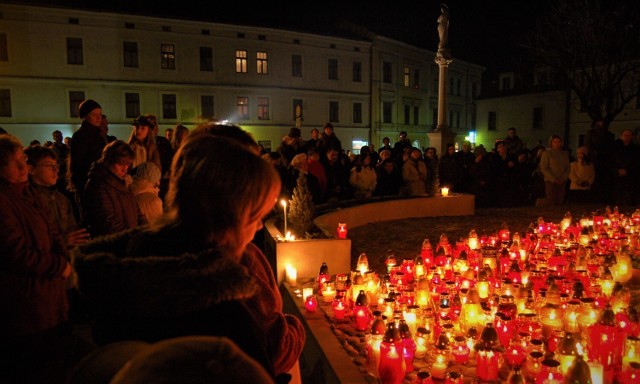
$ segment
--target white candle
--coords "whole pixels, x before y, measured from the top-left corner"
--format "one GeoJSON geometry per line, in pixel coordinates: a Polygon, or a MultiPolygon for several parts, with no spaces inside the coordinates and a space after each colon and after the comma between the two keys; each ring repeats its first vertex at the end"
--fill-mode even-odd
{"type": "Polygon", "coordinates": [[[287,283],[291,286],[296,286],[297,282],[297,270],[294,266],[290,265],[286,265],[285,269],[286,271],[286,279],[287,283]]]}
{"type": "Polygon", "coordinates": [[[307,297],[313,295],[313,288],[311,287],[304,287],[302,292],[304,293],[302,295],[303,301],[305,301],[307,297]]]}
{"type": "Polygon", "coordinates": [[[281,199],[281,203],[283,207],[284,215],[284,231],[286,235],[287,233],[287,211],[286,213],[287,207],[287,201],[283,199],[282,201],[281,199]]]}
{"type": "Polygon", "coordinates": [[[601,363],[595,362],[588,362],[588,365],[590,369],[591,375],[591,382],[595,384],[598,383],[604,383],[604,371],[603,366],[601,363]]]}

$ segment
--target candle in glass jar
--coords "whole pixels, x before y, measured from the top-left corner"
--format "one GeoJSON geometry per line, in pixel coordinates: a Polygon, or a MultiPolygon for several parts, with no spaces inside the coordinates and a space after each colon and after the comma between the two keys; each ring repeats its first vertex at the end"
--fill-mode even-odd
{"type": "Polygon", "coordinates": [[[343,320],[345,315],[345,307],[344,302],[341,298],[335,302],[333,307],[334,317],[337,320],[343,320]]]}
{"type": "Polygon", "coordinates": [[[464,364],[468,363],[470,355],[470,350],[466,342],[466,338],[463,336],[456,336],[453,343],[452,352],[454,359],[457,364],[464,364]]]}
{"type": "Polygon", "coordinates": [[[303,287],[302,291],[302,295],[303,301],[307,301],[306,300],[309,296],[313,295],[313,288],[311,287],[303,287]]]}
{"type": "Polygon", "coordinates": [[[326,282],[323,286],[322,294],[323,300],[323,302],[327,303],[331,303],[333,301],[336,294],[336,291],[335,291],[333,282],[326,282]]]}
{"type": "Polygon", "coordinates": [[[449,188],[447,187],[442,187],[441,189],[441,193],[443,197],[447,197],[449,194],[449,188]]]}
{"type": "Polygon", "coordinates": [[[305,300],[305,308],[308,313],[315,313],[318,305],[317,301],[314,295],[309,295],[305,300]]]}
{"type": "Polygon", "coordinates": [[[346,239],[347,237],[347,224],[345,223],[339,223],[338,226],[337,230],[338,238],[342,239],[346,239]]]}
{"type": "Polygon", "coordinates": [[[446,377],[447,364],[446,364],[444,355],[440,354],[438,354],[432,366],[432,368],[431,373],[433,377],[437,379],[444,380],[446,377]]]}
{"type": "Polygon", "coordinates": [[[361,306],[355,306],[354,311],[355,320],[356,326],[355,325],[356,330],[358,330],[362,331],[367,329],[369,325],[369,323],[368,308],[361,306]]]}

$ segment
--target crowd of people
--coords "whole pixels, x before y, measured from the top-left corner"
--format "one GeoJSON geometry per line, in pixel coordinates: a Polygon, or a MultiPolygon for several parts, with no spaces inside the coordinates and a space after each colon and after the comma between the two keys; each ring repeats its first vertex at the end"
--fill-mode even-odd
{"type": "Polygon", "coordinates": [[[292,128],[276,150],[262,155],[276,167],[283,181],[283,197],[290,197],[301,172],[305,174],[315,204],[319,204],[351,199],[363,199],[379,196],[436,196],[442,187],[448,187],[450,192],[475,194],[476,207],[546,206],[570,203],[602,203],[628,206],[640,202],[640,184],[637,177],[640,167],[640,146],[634,142],[632,130],[623,130],[616,141],[610,132],[606,135],[600,132],[603,128],[597,122],[594,128],[599,134],[598,139],[587,135],[586,143],[571,154],[560,135],[551,135],[547,147],[540,143],[530,150],[517,134],[515,128],[510,128],[505,139],[497,140],[489,150],[482,144],[473,147],[469,141],[462,142],[458,150],[454,143],[448,143],[443,154],[439,156],[435,147],[415,148],[405,132],[400,132],[398,139],[392,147],[390,138],[384,136],[382,146],[376,151],[373,145],[364,145],[356,156],[344,148],[329,122],[321,133],[314,127],[309,140],[302,140],[300,128],[292,128]],[[609,138],[609,144],[603,144],[601,136],[609,138]],[[597,160],[589,156],[593,151],[598,154],[597,160]]]}
{"type": "Polygon", "coordinates": [[[0,304],[2,311],[0,342],[10,354],[0,364],[0,383],[107,383],[117,376],[121,382],[132,382],[143,373],[126,367],[127,360],[113,350],[118,343],[127,343],[132,354],[142,346],[166,345],[187,350],[208,344],[207,361],[192,360],[201,367],[190,382],[205,382],[223,371],[230,381],[252,379],[257,383],[288,383],[307,338],[301,320],[283,312],[283,302],[268,258],[252,240],[262,226],[262,218],[272,211],[282,186],[277,170],[259,156],[259,146],[250,134],[237,126],[208,121],[190,130],[180,124],[173,128],[169,138],[158,136],[157,118],[145,114],[134,120],[128,141],[108,137],[105,116],[99,103],[89,99],[79,105],[80,127],[65,145],[60,132],[53,132],[53,143],[31,143],[26,147],[10,133],[0,133],[0,252],[3,266],[0,270],[0,304]],[[83,343],[72,331],[74,323],[81,321],[91,325],[91,343],[83,343]],[[226,366],[241,361],[251,370],[231,370],[226,366]],[[225,356],[215,350],[234,352],[225,356]]]}
{"type": "Polygon", "coordinates": [[[437,195],[445,185],[454,193],[471,193],[478,207],[604,202],[623,206],[638,204],[640,151],[632,130],[623,130],[618,140],[598,122],[588,133],[584,144],[572,155],[559,135],[551,135],[547,148],[541,144],[528,150],[513,128],[490,149],[464,141],[458,151],[452,142],[440,157],[435,147],[416,148],[403,131],[392,147],[390,138],[384,137],[380,149],[364,145],[356,156],[345,150],[331,123],[311,131],[309,140],[303,140],[301,129],[292,127],[275,151],[266,152],[249,133],[239,127],[210,120],[191,130],[180,124],[160,135],[156,116],[143,114],[133,121],[131,135],[126,141],[108,135],[108,120],[99,103],[89,99],[79,105],[80,128],[66,141],[59,130],[52,133],[52,142],[23,144],[9,133],[0,131],[0,251],[3,267],[0,271],[0,341],[10,353],[0,365],[0,382],[84,384],[109,381],[115,375],[127,375],[119,370],[96,372],[90,361],[118,342],[134,343],[135,351],[166,341],[192,336],[214,336],[206,342],[241,352],[234,355],[249,359],[248,365],[259,367],[256,382],[289,382],[289,372],[302,354],[306,336],[301,320],[283,312],[283,303],[269,260],[254,242],[264,217],[274,212],[274,204],[282,197],[289,199],[303,174],[315,205],[350,199],[364,200],[374,197],[437,195]],[[90,321],[93,343],[82,349],[70,331],[74,321],[90,321]]]}

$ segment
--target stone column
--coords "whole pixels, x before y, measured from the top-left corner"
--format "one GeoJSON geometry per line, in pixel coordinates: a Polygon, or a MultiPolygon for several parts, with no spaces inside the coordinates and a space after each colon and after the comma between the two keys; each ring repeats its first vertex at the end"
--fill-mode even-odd
{"type": "Polygon", "coordinates": [[[447,77],[448,67],[452,61],[450,50],[446,48],[440,48],[437,53],[435,60],[439,67],[438,107],[438,116],[436,129],[428,134],[430,145],[438,150],[438,156],[442,156],[446,148],[446,144],[454,141],[455,135],[450,129],[447,120],[448,115],[447,106],[447,95],[448,79],[447,77]]]}

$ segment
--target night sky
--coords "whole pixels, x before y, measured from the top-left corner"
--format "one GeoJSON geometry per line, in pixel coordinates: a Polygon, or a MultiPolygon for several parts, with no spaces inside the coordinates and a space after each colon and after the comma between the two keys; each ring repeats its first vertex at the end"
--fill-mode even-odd
{"type": "MultiPolygon", "coordinates": [[[[186,0],[174,1],[169,4],[160,4],[160,1],[136,0],[23,0],[19,3],[42,3],[56,5],[67,5],[87,9],[129,12],[153,16],[167,16],[223,22],[246,23],[264,26],[277,26],[294,29],[308,29],[312,32],[330,32],[341,20],[364,26],[374,32],[430,50],[437,50],[437,19],[440,13],[440,1],[431,0],[415,1],[397,0],[385,2],[337,0],[302,1],[280,0],[264,1],[248,8],[247,3],[232,0],[227,2],[186,0]]],[[[524,41],[525,34],[532,30],[535,22],[553,0],[522,1],[506,0],[448,0],[447,4],[450,11],[450,46],[453,57],[480,64],[495,69],[510,68],[512,56],[521,56],[518,48],[524,41]]]]}

